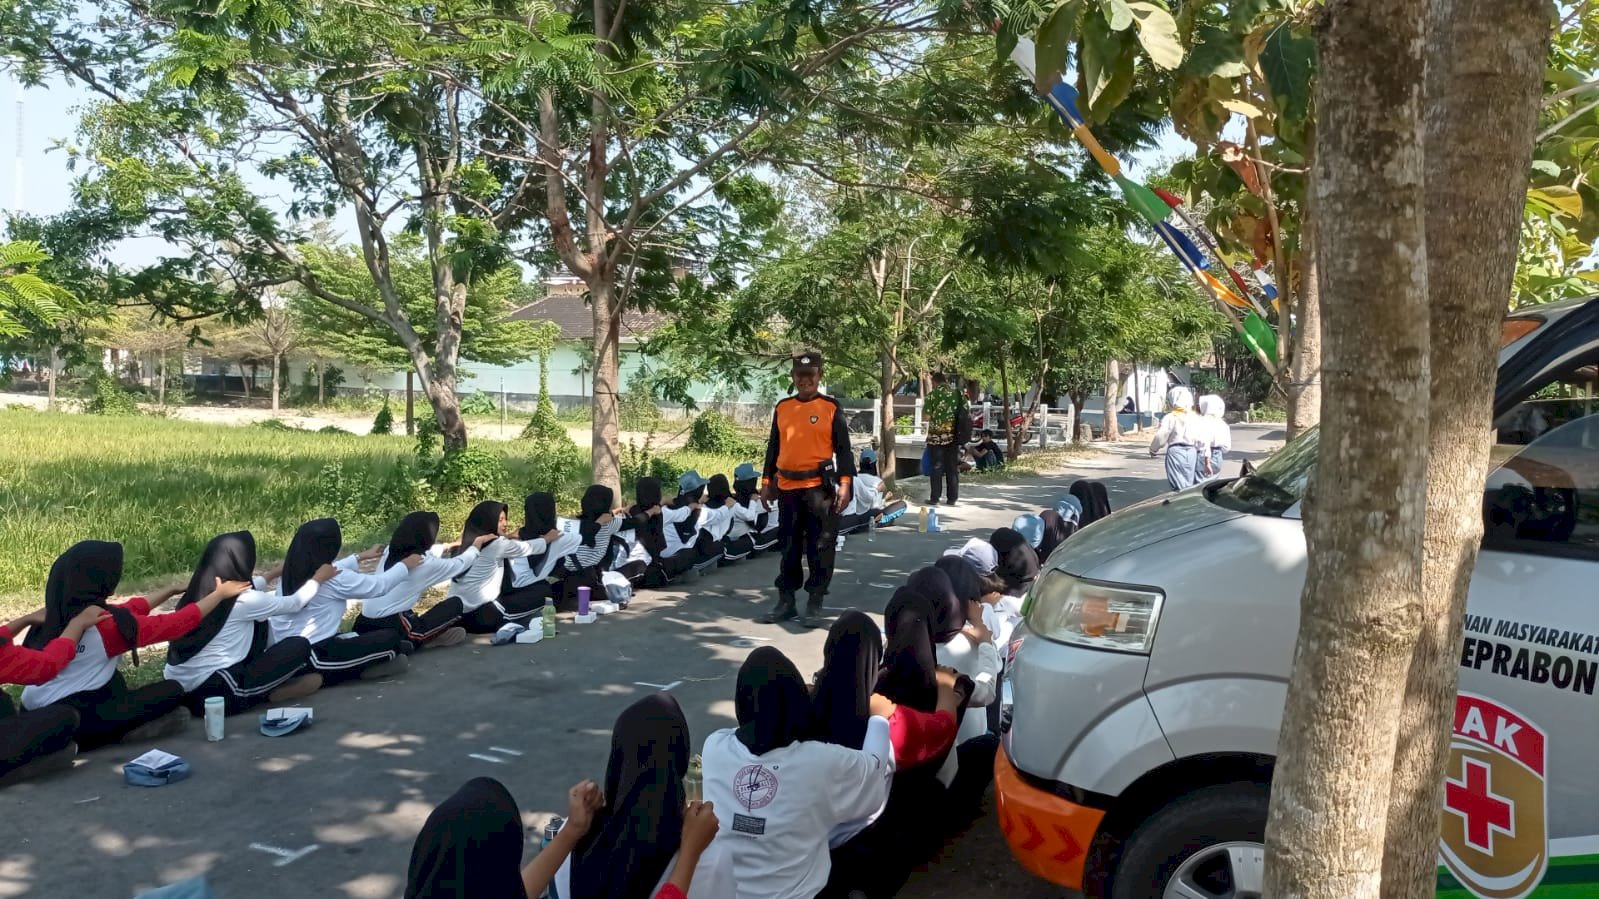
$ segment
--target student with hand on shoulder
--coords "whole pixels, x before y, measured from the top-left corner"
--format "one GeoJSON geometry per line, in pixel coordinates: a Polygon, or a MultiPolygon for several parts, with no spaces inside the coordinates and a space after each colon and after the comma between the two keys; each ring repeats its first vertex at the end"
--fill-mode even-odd
{"type": "Polygon", "coordinates": [[[524,521],[518,536],[524,540],[543,539],[544,551],[513,559],[509,563],[508,579],[497,602],[505,621],[524,624],[541,612],[546,600],[557,595],[564,578],[564,561],[581,546],[582,539],[576,527],[563,527],[566,523],[557,516],[555,496],[547,491],[529,494],[524,501],[524,521]]]}
{"type": "Polygon", "coordinates": [[[412,611],[427,589],[461,574],[475,563],[482,547],[499,538],[491,533],[480,534],[463,546],[437,543],[440,525],[438,514],[430,511],[413,511],[405,516],[396,528],[377,565],[379,572],[402,567],[406,572],[398,583],[384,593],[364,598],[353,631],[363,634],[386,630],[397,632],[414,647],[454,645],[466,639],[465,631],[457,626],[460,610],[442,603],[422,615],[412,611]],[[401,560],[418,555],[421,562],[414,568],[401,565],[401,560]]]}
{"type": "Polygon", "coordinates": [[[731,521],[727,532],[723,558],[729,562],[742,560],[759,551],[770,547],[775,540],[776,530],[776,518],[759,494],[759,476],[754,466],[746,462],[739,465],[735,471],[732,489],[731,521]],[[769,541],[763,533],[769,519],[772,523],[769,541]]]}
{"type": "Polygon", "coordinates": [[[562,611],[577,611],[578,589],[585,586],[590,588],[592,600],[604,599],[603,574],[614,567],[617,553],[622,551],[625,541],[616,539],[623,521],[613,507],[615,496],[611,489],[602,485],[591,485],[580,500],[580,518],[563,524],[564,531],[577,535],[577,546],[561,560],[566,573],[562,579],[558,604],[562,611]]]}
{"type": "Polygon", "coordinates": [[[209,543],[177,607],[179,611],[206,598],[218,582],[251,582],[254,587],[224,601],[194,631],[169,643],[165,677],[179,683],[188,694],[189,705],[199,712],[206,697],[222,696],[228,715],[265,701],[280,703],[306,697],[321,687],[322,676],[304,672],[310,665],[311,645],[304,637],[290,637],[268,647],[269,621],[275,616],[298,613],[314,598],[322,583],[339,574],[332,565],[322,565],[292,595],[282,596],[268,588],[267,580],[253,575],[256,559],[255,540],[248,530],[219,535],[209,543]]]}
{"type": "Polygon", "coordinates": [[[477,504],[468,516],[458,549],[473,545],[484,535],[493,535],[496,539],[482,544],[476,561],[450,582],[447,597],[430,614],[443,607],[442,616],[459,611],[459,624],[468,633],[493,633],[506,623],[506,617],[499,603],[507,562],[518,558],[538,556],[549,551],[548,534],[525,539],[506,537],[507,519],[505,503],[490,500],[477,504]]]}
{"type": "MultiPolygon", "coordinates": [[[[0,691],[0,788],[29,779],[69,768],[78,751],[73,736],[79,721],[76,711],[68,707],[58,706],[18,713],[7,692],[0,691]]],[[[13,635],[25,628],[38,627],[47,619],[46,609],[41,609],[13,620],[0,628],[0,683],[31,684],[48,682],[66,668],[76,655],[78,641],[109,614],[100,606],[92,606],[84,609],[67,622],[60,634],[39,650],[29,649],[15,642],[13,635]]]]}
{"type": "Polygon", "coordinates": [[[340,633],[350,600],[383,595],[397,586],[423,562],[420,554],[409,553],[396,564],[366,575],[359,570],[362,563],[376,561],[384,551],[381,545],[359,554],[337,558],[342,545],[342,531],[336,519],[324,518],[306,522],[296,531],[279,572],[278,597],[292,596],[321,567],[331,564],[338,572],[320,586],[314,598],[297,612],[276,617],[271,622],[271,643],[300,636],[312,644],[311,666],[328,684],[353,678],[368,680],[398,675],[409,665],[401,651],[402,634],[393,630],[340,633]]]}
{"type": "Polygon", "coordinates": [[[151,739],[181,733],[192,716],[184,706],[184,688],[173,680],[162,680],[131,690],[118,668],[122,655],[131,654],[134,666],[139,665],[138,648],[171,641],[190,633],[219,608],[222,602],[235,597],[251,586],[246,581],[217,582],[203,599],[170,614],[152,615],[152,611],[183,592],[181,588],[159,592],[154,601],[138,595],[114,606],[109,604],[123,569],[123,547],[117,543],[85,540],[68,549],[52,565],[46,590],[46,619],[31,629],[23,645],[40,649],[62,633],[73,618],[90,608],[105,610],[106,617],[77,640],[77,653],[65,669],[49,680],[24,688],[21,704],[30,711],[56,707],[72,708],[80,717],[75,739],[80,749],[87,750],[125,740],[151,739]]]}

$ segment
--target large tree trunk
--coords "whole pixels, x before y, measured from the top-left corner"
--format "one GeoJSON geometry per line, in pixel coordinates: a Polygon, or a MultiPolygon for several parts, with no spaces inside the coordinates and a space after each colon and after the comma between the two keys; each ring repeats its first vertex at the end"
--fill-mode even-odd
{"type": "Polygon", "coordinates": [[[1107,362],[1106,367],[1103,440],[1107,442],[1115,442],[1121,439],[1117,413],[1120,403],[1121,368],[1119,361],[1112,359],[1107,362]]]}
{"type": "Polygon", "coordinates": [[[158,366],[158,384],[157,388],[158,396],[158,405],[164,406],[167,381],[167,373],[166,364],[167,352],[161,351],[158,357],[159,361],[158,366]]]}
{"type": "Polygon", "coordinates": [[[47,408],[54,411],[57,407],[57,384],[60,367],[60,360],[58,348],[52,344],[49,356],[49,370],[47,382],[47,408]]]}
{"type": "Polygon", "coordinates": [[[1482,531],[1482,494],[1492,442],[1491,409],[1500,327],[1511,285],[1550,29],[1550,6],[1543,0],[1431,0],[1427,50],[1426,155],[1428,165],[1426,223],[1428,288],[1430,297],[1430,389],[1422,628],[1408,674],[1401,713],[1383,864],[1383,897],[1421,899],[1435,894],[1440,820],[1466,597],[1482,531]]]}
{"type": "MultiPolygon", "coordinates": [[[[1068,395],[1072,404],[1071,429],[1070,442],[1075,443],[1081,442],[1080,438],[1081,430],[1079,424],[1082,420],[1082,411],[1086,403],[1087,397],[1087,392],[1069,392],[1068,395]]],[[[1038,398],[1042,400],[1042,389],[1038,398]]]]}
{"type": "Polygon", "coordinates": [[[620,314],[614,298],[615,285],[606,273],[589,282],[593,313],[595,366],[593,376],[591,475],[593,483],[609,487],[620,497],[621,491],[618,445],[620,425],[619,398],[620,379],[619,346],[620,314]]]}
{"type": "Polygon", "coordinates": [[[247,403],[251,398],[251,387],[253,379],[254,366],[247,366],[242,361],[239,366],[241,377],[241,382],[244,398],[247,403]]]}
{"type": "Polygon", "coordinates": [[[1321,230],[1326,389],[1322,405],[1323,438],[1305,518],[1308,561],[1297,640],[1280,735],[1268,826],[1265,895],[1285,899],[1378,899],[1386,814],[1400,699],[1393,685],[1403,680],[1419,627],[1426,456],[1415,410],[1426,407],[1428,386],[1421,89],[1425,0],[1345,0],[1326,8],[1318,32],[1317,131],[1313,191],[1321,230]]]}
{"type": "Polygon", "coordinates": [[[880,472],[887,471],[885,480],[894,481],[897,466],[895,453],[897,430],[894,399],[895,376],[896,368],[893,348],[887,348],[880,353],[879,410],[879,444],[880,472]]]}
{"type": "Polygon", "coordinates": [[[407,371],[406,376],[405,405],[405,413],[406,417],[405,426],[407,436],[413,436],[415,432],[414,403],[414,389],[415,371],[407,371]]]}
{"type": "Polygon", "coordinates": [[[325,389],[325,374],[326,362],[319,359],[316,363],[317,386],[318,392],[318,406],[326,406],[325,389]]]}
{"type": "Polygon", "coordinates": [[[1300,285],[1294,296],[1295,351],[1291,359],[1289,377],[1287,434],[1290,439],[1319,422],[1322,395],[1321,382],[1322,347],[1321,306],[1319,283],[1319,259],[1314,224],[1314,209],[1309,209],[1304,215],[1301,232],[1300,285]]]}
{"type": "Polygon", "coordinates": [[[280,410],[280,388],[281,356],[274,353],[272,367],[271,390],[271,407],[274,414],[280,410]]]}

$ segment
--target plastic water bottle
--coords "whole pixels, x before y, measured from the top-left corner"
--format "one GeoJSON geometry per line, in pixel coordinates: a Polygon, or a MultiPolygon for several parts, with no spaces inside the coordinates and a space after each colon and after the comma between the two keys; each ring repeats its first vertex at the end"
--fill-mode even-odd
{"type": "Polygon", "coordinates": [[[542,622],[542,629],[544,638],[550,638],[557,635],[557,612],[553,597],[547,597],[541,616],[542,622]]]}
{"type": "Polygon", "coordinates": [[[703,765],[701,756],[697,754],[691,756],[683,782],[685,790],[685,797],[687,801],[703,801],[703,765]]]}
{"type": "Polygon", "coordinates": [[[928,533],[929,517],[929,508],[925,505],[920,508],[918,520],[918,532],[923,533],[928,533]]]}
{"type": "Polygon", "coordinates": [[[875,542],[875,532],[877,528],[878,515],[869,515],[867,533],[867,538],[868,542],[875,542]]]}
{"type": "MultiPolygon", "coordinates": [[[[565,819],[559,815],[552,818],[543,831],[541,845],[541,851],[552,843],[556,835],[564,825],[565,819]]],[[[543,895],[543,899],[559,899],[557,888],[553,880],[543,895]]]]}
{"type": "Polygon", "coordinates": [[[925,531],[931,533],[936,533],[941,530],[938,518],[938,510],[936,508],[928,510],[926,526],[925,531]]]}
{"type": "Polygon", "coordinates": [[[207,741],[215,742],[224,740],[225,702],[223,697],[212,696],[205,699],[203,704],[205,732],[207,741]]]}

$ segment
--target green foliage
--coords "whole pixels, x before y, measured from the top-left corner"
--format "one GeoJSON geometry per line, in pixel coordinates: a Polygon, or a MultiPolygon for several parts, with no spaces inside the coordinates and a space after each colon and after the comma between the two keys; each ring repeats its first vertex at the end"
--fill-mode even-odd
{"type": "Polygon", "coordinates": [[[352,433],[335,425],[329,424],[317,429],[317,433],[328,434],[349,435],[352,433]]]}
{"type": "Polygon", "coordinates": [[[618,398],[621,429],[632,431],[653,431],[663,423],[664,417],[651,391],[646,379],[635,376],[618,398]]]}
{"type": "Polygon", "coordinates": [[[534,442],[531,446],[519,447],[529,474],[515,484],[516,488],[526,493],[545,491],[553,493],[559,501],[568,500],[575,503],[581,493],[588,485],[587,479],[589,470],[587,455],[569,440],[564,441],[534,442]]]}
{"type": "Polygon", "coordinates": [[[89,380],[90,396],[84,407],[84,411],[91,414],[106,416],[139,416],[140,409],[132,396],[120,387],[116,380],[103,372],[98,372],[89,380]]]}
{"type": "Polygon", "coordinates": [[[420,465],[429,465],[441,442],[441,432],[434,414],[428,412],[416,416],[414,423],[414,452],[420,465]]]}
{"type": "Polygon", "coordinates": [[[429,481],[442,498],[477,501],[509,495],[510,480],[502,457],[498,453],[476,445],[446,452],[429,476],[429,481]]]}
{"type": "Polygon", "coordinates": [[[499,406],[492,395],[483,391],[476,391],[460,400],[460,413],[467,415],[493,415],[499,412],[499,406]]]}
{"type": "Polygon", "coordinates": [[[545,443],[563,443],[575,445],[557,416],[553,405],[546,396],[541,394],[534,413],[520,435],[522,439],[545,443]]]}
{"type": "Polygon", "coordinates": [[[388,435],[393,432],[394,416],[387,397],[385,397],[382,406],[374,418],[370,431],[371,434],[388,435]]]}
{"type": "Polygon", "coordinates": [[[328,462],[318,471],[316,479],[317,515],[338,518],[346,535],[379,533],[386,530],[411,510],[435,508],[436,495],[428,481],[409,463],[401,460],[388,467],[375,470],[368,465],[343,462],[328,462]]]}
{"type": "Polygon", "coordinates": [[[746,437],[733,420],[717,410],[708,410],[697,417],[693,422],[685,445],[688,450],[729,455],[752,456],[759,452],[753,441],[746,437]]]}
{"type": "Polygon", "coordinates": [[[265,430],[274,431],[297,431],[302,430],[284,422],[278,419],[264,419],[254,423],[255,427],[265,430]]]}
{"type": "Polygon", "coordinates": [[[13,241],[0,244],[0,336],[17,337],[29,334],[32,325],[48,326],[57,323],[64,316],[64,307],[74,299],[65,289],[49,282],[34,271],[38,266],[51,258],[36,241],[13,241]]]}

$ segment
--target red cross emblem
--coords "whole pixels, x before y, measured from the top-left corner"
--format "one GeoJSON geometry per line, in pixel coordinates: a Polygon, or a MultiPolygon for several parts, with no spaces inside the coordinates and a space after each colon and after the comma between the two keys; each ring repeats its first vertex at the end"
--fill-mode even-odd
{"type": "Polygon", "coordinates": [[[1536,722],[1491,698],[1463,692],[1458,694],[1444,790],[1439,849],[1448,876],[1440,878],[1440,891],[1458,886],[1479,899],[1524,899],[1536,891],[1549,865],[1546,780],[1548,735],[1536,722]]]}
{"type": "Polygon", "coordinates": [[[1466,839],[1468,844],[1487,853],[1493,853],[1493,834],[1496,830],[1514,838],[1514,802],[1493,792],[1491,768],[1486,764],[1469,758],[1463,758],[1463,776],[1461,780],[1446,779],[1444,807],[1447,811],[1460,816],[1464,821],[1466,839]]]}

